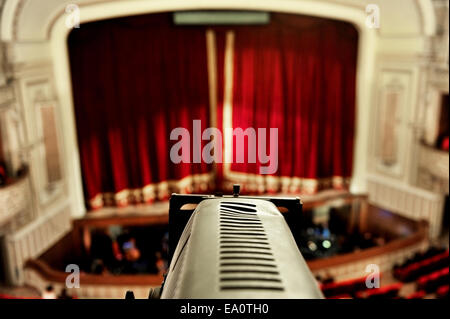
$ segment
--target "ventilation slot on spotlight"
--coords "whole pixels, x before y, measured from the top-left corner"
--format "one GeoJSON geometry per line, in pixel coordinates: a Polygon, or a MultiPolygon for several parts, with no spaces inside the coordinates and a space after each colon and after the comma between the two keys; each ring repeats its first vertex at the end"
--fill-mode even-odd
{"type": "Polygon", "coordinates": [[[244,206],[256,208],[256,205],[251,203],[235,202],[222,201],[221,204],[221,206],[229,205],[233,205],[244,206]]]}
{"type": "Polygon", "coordinates": [[[285,291],[277,267],[275,259],[262,223],[257,213],[256,205],[247,203],[231,202],[222,202],[220,205],[219,218],[220,216],[220,248],[219,252],[220,290],[285,291]]]}
{"type": "Polygon", "coordinates": [[[221,204],[221,209],[228,210],[226,209],[237,210],[241,212],[251,212],[256,213],[256,209],[254,208],[250,208],[245,206],[237,205],[225,205],[221,204]]]}

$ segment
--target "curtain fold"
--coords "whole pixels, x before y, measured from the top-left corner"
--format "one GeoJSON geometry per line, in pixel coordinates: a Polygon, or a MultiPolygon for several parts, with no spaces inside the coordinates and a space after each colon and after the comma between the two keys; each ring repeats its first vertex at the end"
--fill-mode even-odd
{"type": "Polygon", "coordinates": [[[92,209],[107,205],[124,205],[168,198],[170,192],[206,192],[213,184],[211,166],[204,163],[172,163],[169,156],[171,146],[176,142],[169,139],[172,128],[183,127],[193,132],[193,119],[201,120],[203,128],[209,127],[208,77],[206,61],[205,28],[177,28],[171,24],[170,15],[142,16],[88,24],[72,32],[69,39],[69,46],[80,157],[86,196],[92,209]]]}
{"type": "MultiPolygon", "coordinates": [[[[355,106],[355,87],[357,44],[357,32],[351,25],[341,22],[289,15],[274,15],[270,25],[262,27],[235,27],[233,74],[232,128],[268,128],[278,128],[278,171],[273,175],[259,175],[260,162],[252,163],[232,163],[226,173],[225,179],[231,182],[240,182],[245,192],[301,192],[312,193],[324,188],[336,187],[341,188],[347,185],[352,172],[355,106]]],[[[237,152],[236,143],[233,143],[233,154],[237,152]]]]}

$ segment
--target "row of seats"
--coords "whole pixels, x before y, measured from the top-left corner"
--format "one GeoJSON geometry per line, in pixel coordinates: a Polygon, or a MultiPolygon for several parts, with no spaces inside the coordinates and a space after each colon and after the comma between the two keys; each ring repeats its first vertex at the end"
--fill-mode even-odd
{"type": "Polygon", "coordinates": [[[439,298],[449,298],[449,284],[442,286],[437,289],[436,293],[436,297],[439,298]]]}
{"type": "MultiPolygon", "coordinates": [[[[441,286],[435,291],[435,297],[439,299],[444,299],[449,298],[449,284],[441,286]]],[[[407,296],[406,299],[423,299],[427,294],[428,293],[424,290],[420,290],[416,291],[407,296]]]]}
{"type": "Polygon", "coordinates": [[[321,285],[321,289],[325,297],[329,297],[342,295],[344,296],[353,294],[354,292],[362,290],[367,288],[366,285],[366,277],[361,277],[363,278],[352,279],[338,282],[324,283],[321,285]]]}
{"type": "Polygon", "coordinates": [[[356,292],[356,297],[362,299],[375,299],[379,298],[386,299],[391,299],[398,298],[398,294],[403,285],[402,283],[397,283],[388,285],[375,289],[367,289],[362,291],[356,292]]]}
{"type": "Polygon", "coordinates": [[[402,283],[397,283],[385,286],[375,289],[371,289],[367,288],[366,281],[366,277],[359,278],[336,282],[326,283],[327,284],[322,283],[321,289],[324,294],[326,298],[333,299],[342,299],[359,298],[366,299],[383,298],[387,299],[394,298],[398,298],[398,293],[402,287],[402,283]]]}
{"type": "Polygon", "coordinates": [[[409,258],[405,261],[399,265],[398,264],[394,266],[394,269],[399,268],[404,268],[409,265],[417,262],[422,261],[440,254],[445,252],[447,250],[446,248],[436,247],[431,247],[424,252],[419,252],[415,253],[413,257],[409,258]]]}
{"type": "MultiPolygon", "coordinates": [[[[373,289],[357,292],[355,295],[356,298],[375,299],[375,298],[392,299],[402,298],[407,299],[422,299],[429,293],[425,290],[419,290],[412,293],[405,297],[400,297],[399,292],[402,286],[401,282],[400,284],[394,284],[377,289],[373,289]]],[[[448,284],[439,287],[436,291],[436,298],[444,299],[449,297],[449,285],[448,284]]],[[[351,299],[355,297],[350,294],[343,294],[339,295],[328,297],[328,299],[351,299]]]]}
{"type": "MultiPolygon", "coordinates": [[[[380,288],[374,289],[367,289],[365,285],[364,288],[357,291],[351,291],[344,293],[333,295],[327,296],[328,299],[350,299],[354,298],[365,299],[392,299],[399,298],[399,292],[403,285],[402,283],[397,283],[389,285],[380,288]]],[[[424,293],[419,296],[411,296],[411,298],[422,298],[426,294],[424,293]]],[[[345,287],[349,287],[346,284],[345,287]]]]}
{"type": "Polygon", "coordinates": [[[420,277],[441,269],[448,266],[450,262],[449,251],[447,251],[417,262],[407,264],[405,267],[398,267],[394,268],[394,277],[400,281],[404,282],[408,282],[416,280],[420,277]]]}
{"type": "Polygon", "coordinates": [[[432,293],[436,291],[440,287],[446,285],[448,285],[450,280],[449,267],[442,268],[444,269],[439,270],[427,275],[425,275],[419,278],[417,282],[417,286],[418,290],[423,290],[427,292],[428,293],[432,293]]]}
{"type": "Polygon", "coordinates": [[[416,291],[405,297],[407,298],[404,299],[423,299],[425,297],[426,293],[425,291],[421,290],[417,291],[416,291]]]}

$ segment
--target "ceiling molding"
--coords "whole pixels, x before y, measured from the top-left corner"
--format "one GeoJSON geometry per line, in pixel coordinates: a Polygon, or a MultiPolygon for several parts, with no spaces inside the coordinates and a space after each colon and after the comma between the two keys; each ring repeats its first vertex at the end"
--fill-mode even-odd
{"type": "Polygon", "coordinates": [[[420,14],[422,26],[422,31],[425,36],[431,36],[435,35],[436,31],[436,26],[437,28],[435,13],[433,4],[431,0],[416,0],[415,2],[418,9],[421,14],[420,14]]]}
{"type": "MultiPolygon", "coordinates": [[[[40,0],[5,0],[3,6],[3,11],[0,23],[1,39],[8,41],[27,42],[46,41],[50,40],[52,30],[57,20],[65,14],[64,8],[65,4],[74,3],[78,5],[81,9],[91,6],[100,6],[104,4],[105,8],[114,3],[125,2],[122,0],[74,0],[70,1],[40,0]]],[[[433,4],[431,0],[416,0],[412,2],[420,20],[420,33],[425,36],[430,36],[436,33],[436,21],[433,4]]],[[[322,0],[317,2],[332,4],[337,6],[350,8],[364,12],[365,5],[369,3],[369,1],[356,2],[352,0],[322,0]]],[[[167,7],[183,7],[190,1],[166,0],[167,7]]],[[[388,8],[391,4],[391,0],[374,0],[374,2],[388,8]]],[[[215,7],[214,2],[205,2],[204,7],[215,7]]],[[[396,36],[395,30],[391,32],[388,30],[386,35],[396,36]]],[[[130,1],[130,6],[141,6],[134,1],[130,1]]],[[[230,1],[230,7],[234,7],[234,1],[230,1]]],[[[389,25],[395,25],[396,21],[390,21],[389,25]]],[[[303,1],[297,0],[292,0],[293,3],[303,1]]],[[[160,2],[155,0],[148,2],[156,3],[160,2]]],[[[250,5],[257,8],[257,3],[250,5]]],[[[402,33],[397,35],[401,37],[402,33]]]]}

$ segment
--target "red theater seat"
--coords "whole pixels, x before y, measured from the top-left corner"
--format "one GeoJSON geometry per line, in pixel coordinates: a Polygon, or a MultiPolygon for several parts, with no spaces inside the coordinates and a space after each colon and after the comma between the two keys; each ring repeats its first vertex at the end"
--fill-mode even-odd
{"type": "Polygon", "coordinates": [[[361,278],[353,279],[337,282],[328,283],[321,286],[322,291],[326,297],[336,296],[346,294],[352,294],[356,292],[367,288],[366,285],[366,277],[361,278]]]}
{"type": "Polygon", "coordinates": [[[342,295],[337,295],[326,298],[328,299],[353,299],[353,297],[349,294],[340,294],[342,295]]]}
{"type": "Polygon", "coordinates": [[[435,271],[447,266],[447,268],[450,261],[449,254],[449,250],[421,261],[416,262],[408,265],[404,267],[399,267],[394,270],[394,277],[401,281],[405,282],[412,281],[431,272],[435,271]]]}
{"type": "Polygon", "coordinates": [[[436,293],[436,297],[439,298],[448,298],[449,296],[449,284],[442,286],[437,289],[436,293]]]}
{"type": "Polygon", "coordinates": [[[440,270],[434,272],[430,274],[420,277],[417,282],[418,289],[423,290],[424,290],[429,293],[436,291],[438,288],[444,285],[449,284],[450,275],[449,274],[449,268],[447,267],[440,270]]]}
{"type": "Polygon", "coordinates": [[[389,298],[389,299],[398,297],[398,293],[399,291],[402,287],[402,283],[396,283],[379,288],[367,289],[363,291],[358,292],[357,295],[358,298],[389,298]]]}
{"type": "Polygon", "coordinates": [[[417,291],[413,293],[412,293],[405,298],[407,299],[423,299],[425,297],[426,293],[426,292],[422,290],[418,290],[420,291],[417,291]]]}

